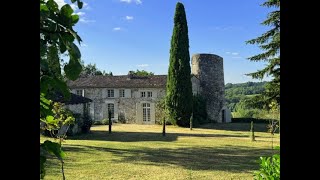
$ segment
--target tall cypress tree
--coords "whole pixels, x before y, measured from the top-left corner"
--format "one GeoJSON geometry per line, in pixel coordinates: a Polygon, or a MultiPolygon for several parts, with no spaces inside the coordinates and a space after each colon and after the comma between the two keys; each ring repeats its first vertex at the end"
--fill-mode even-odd
{"type": "Polygon", "coordinates": [[[170,63],[168,72],[167,83],[167,90],[166,103],[169,114],[169,118],[173,120],[172,122],[176,122],[177,125],[186,127],[189,126],[192,109],[192,93],[191,74],[190,61],[189,48],[188,29],[185,11],[184,7],[182,3],[178,2],[176,5],[174,20],[174,24],[173,33],[171,40],[170,59],[170,63]]]}

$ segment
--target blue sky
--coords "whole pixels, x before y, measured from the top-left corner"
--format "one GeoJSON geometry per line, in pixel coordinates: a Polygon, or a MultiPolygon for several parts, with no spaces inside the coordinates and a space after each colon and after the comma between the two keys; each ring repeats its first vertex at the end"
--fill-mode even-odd
{"type": "MultiPolygon", "coordinates": [[[[169,61],[170,42],[173,29],[173,19],[177,2],[183,2],[186,11],[189,33],[190,55],[197,53],[214,53],[224,58],[224,69],[225,83],[237,83],[251,81],[257,81],[243,74],[253,72],[264,67],[264,62],[259,63],[251,62],[245,59],[262,51],[255,45],[246,45],[244,41],[257,37],[271,28],[260,24],[267,16],[272,9],[260,6],[264,1],[260,0],[173,0],[83,0],[84,4],[84,8],[79,10],[74,7],[76,13],[80,15],[80,20],[74,29],[78,32],[83,41],[80,48],[85,64],[91,63],[95,63],[99,69],[113,72],[114,75],[122,75],[127,74],[129,70],[134,70],[139,69],[153,72],[156,74],[167,74],[169,61]]],[[[65,0],[57,0],[58,4],[63,4],[65,0]]],[[[263,80],[270,80],[269,77],[263,80]]]]}

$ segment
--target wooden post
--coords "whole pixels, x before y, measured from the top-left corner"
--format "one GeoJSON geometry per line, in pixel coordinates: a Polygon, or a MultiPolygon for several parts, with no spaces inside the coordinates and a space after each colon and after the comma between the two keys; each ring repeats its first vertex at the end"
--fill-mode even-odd
{"type": "Polygon", "coordinates": [[[251,121],[251,141],[255,141],[254,128],[253,121],[251,121]]]}
{"type": "Polygon", "coordinates": [[[190,130],[192,130],[193,126],[193,112],[190,118],[190,130]]]}
{"type": "Polygon", "coordinates": [[[164,117],[163,122],[163,128],[162,135],[165,136],[166,135],[166,131],[165,133],[166,129],[165,130],[166,126],[166,121],[164,117]]]}
{"type": "Polygon", "coordinates": [[[109,134],[111,134],[112,130],[111,131],[112,126],[111,115],[111,110],[108,111],[109,125],[109,134]]]}

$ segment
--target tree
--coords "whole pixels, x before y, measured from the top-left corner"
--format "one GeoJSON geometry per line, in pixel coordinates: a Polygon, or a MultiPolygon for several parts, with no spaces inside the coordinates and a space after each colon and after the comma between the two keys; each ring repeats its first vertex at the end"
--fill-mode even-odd
{"type": "Polygon", "coordinates": [[[266,90],[261,94],[263,95],[256,97],[261,99],[259,100],[263,100],[266,105],[265,107],[273,101],[275,101],[280,105],[280,0],[268,0],[261,5],[269,8],[273,7],[277,9],[269,13],[267,19],[261,23],[263,25],[270,26],[273,28],[257,38],[246,41],[247,44],[256,44],[264,51],[263,53],[247,58],[251,61],[262,61],[267,62],[267,66],[264,68],[255,72],[247,74],[249,76],[256,79],[262,79],[266,76],[271,76],[274,78],[269,82],[268,82],[266,86],[266,90]]]}
{"type": "Polygon", "coordinates": [[[155,74],[152,72],[144,71],[146,70],[141,70],[141,71],[137,69],[136,71],[129,71],[128,74],[139,76],[151,76],[155,74]]]}
{"type": "MultiPolygon", "coordinates": [[[[40,0],[40,126],[40,132],[49,127],[57,127],[62,125],[55,117],[55,110],[54,103],[50,98],[53,93],[58,91],[67,99],[71,97],[65,81],[62,77],[61,72],[61,67],[59,55],[62,54],[68,55],[70,59],[67,63],[62,66],[67,79],[73,80],[77,79],[82,69],[80,62],[81,53],[74,41],[77,40],[80,44],[81,39],[72,27],[79,21],[79,16],[73,13],[73,10],[69,4],[66,4],[59,8],[57,3],[53,0],[40,0]]],[[[47,140],[43,143],[40,143],[40,178],[44,178],[45,174],[45,164],[48,154],[54,155],[62,164],[62,174],[63,172],[63,161],[64,153],[61,149],[61,144],[47,140]]],[[[82,9],[83,3],[79,0],[71,0],[71,4],[77,2],[78,9],[82,9]]],[[[68,114],[65,119],[71,119],[68,114]]],[[[65,179],[64,174],[63,175],[63,179],[65,179]]]]}
{"type": "Polygon", "coordinates": [[[83,70],[80,75],[80,77],[90,77],[99,75],[108,76],[113,76],[112,72],[107,73],[104,71],[99,70],[96,66],[96,64],[93,64],[89,63],[88,65],[84,65],[84,62],[82,62],[82,66],[83,70]]]}
{"type": "Polygon", "coordinates": [[[182,3],[178,2],[176,5],[174,20],[174,24],[173,33],[171,41],[170,58],[170,62],[167,79],[167,88],[166,103],[168,110],[169,114],[169,118],[176,122],[177,125],[186,127],[189,126],[192,109],[192,94],[191,73],[190,62],[189,47],[188,30],[186,16],[184,7],[182,3]]]}

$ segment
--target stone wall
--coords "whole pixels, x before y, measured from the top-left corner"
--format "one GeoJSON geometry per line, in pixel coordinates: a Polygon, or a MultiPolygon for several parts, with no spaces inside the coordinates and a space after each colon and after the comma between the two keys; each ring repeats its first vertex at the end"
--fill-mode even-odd
{"type": "Polygon", "coordinates": [[[200,81],[196,76],[192,76],[191,78],[192,86],[192,91],[194,95],[201,93],[200,92],[200,81]]]}
{"type": "MultiPolygon", "coordinates": [[[[84,91],[85,97],[92,99],[93,103],[90,103],[90,114],[91,118],[95,121],[100,121],[108,118],[107,105],[109,103],[114,103],[114,118],[112,118],[113,121],[118,122],[119,118],[124,118],[125,123],[133,123],[142,124],[147,122],[143,122],[142,109],[142,103],[150,103],[151,107],[151,121],[147,124],[155,124],[155,121],[158,121],[155,116],[156,112],[156,104],[165,94],[165,88],[137,88],[129,89],[123,88],[125,91],[125,97],[119,97],[119,89],[114,88],[114,97],[107,97],[107,90],[112,88],[85,88],[84,91]],[[152,92],[152,97],[146,97],[141,97],[141,91],[146,92],[146,96],[147,96],[147,92],[152,92]]],[[[76,89],[73,89],[72,92],[76,92],[76,89]]]]}
{"type": "Polygon", "coordinates": [[[192,74],[198,77],[200,81],[200,94],[206,98],[207,102],[207,109],[208,117],[212,120],[218,122],[222,122],[222,116],[221,111],[224,104],[224,78],[223,65],[223,61],[222,57],[212,54],[196,54],[192,56],[192,74]]]}
{"type": "Polygon", "coordinates": [[[65,105],[66,109],[68,109],[72,111],[73,113],[77,113],[83,115],[83,104],[68,104],[70,105],[65,105]]]}

